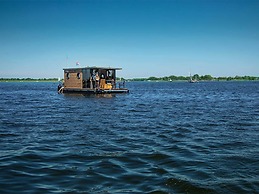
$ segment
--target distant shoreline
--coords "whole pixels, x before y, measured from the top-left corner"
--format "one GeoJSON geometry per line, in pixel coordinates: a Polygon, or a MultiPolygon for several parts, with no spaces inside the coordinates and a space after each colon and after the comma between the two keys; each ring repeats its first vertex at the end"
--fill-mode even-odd
{"type": "Polygon", "coordinates": [[[41,78],[43,79],[39,78],[41,79],[27,78],[0,78],[0,82],[57,82],[60,80],[57,78],[41,78]]]}
{"type": "MultiPolygon", "coordinates": [[[[259,77],[251,76],[245,76],[225,77],[213,77],[210,75],[200,75],[196,74],[192,76],[174,76],[174,75],[162,77],[154,77],[154,76],[146,78],[136,78],[126,79],[122,77],[121,78],[117,77],[117,80],[124,81],[135,81],[160,82],[172,82],[189,81],[190,79],[198,81],[259,81],[259,77]]],[[[63,79],[55,78],[0,78],[0,82],[54,82],[63,81],[63,79]]]]}
{"type": "Polygon", "coordinates": [[[188,81],[192,80],[199,81],[259,81],[259,77],[251,76],[244,76],[226,77],[213,77],[210,75],[201,75],[195,74],[192,76],[177,76],[171,75],[173,76],[158,77],[140,78],[126,79],[120,78],[121,80],[132,81],[171,81],[188,81]]]}

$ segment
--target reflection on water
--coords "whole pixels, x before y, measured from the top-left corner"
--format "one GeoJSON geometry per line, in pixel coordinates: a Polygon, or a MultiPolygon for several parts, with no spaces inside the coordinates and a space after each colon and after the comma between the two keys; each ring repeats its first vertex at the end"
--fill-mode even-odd
{"type": "Polygon", "coordinates": [[[59,192],[70,193],[107,193],[255,193],[259,190],[258,177],[259,155],[258,151],[259,109],[259,82],[202,82],[195,84],[180,82],[131,82],[126,84],[130,90],[130,94],[111,94],[84,96],[80,95],[61,95],[56,92],[57,83],[27,83],[0,83],[0,171],[0,193],[41,193],[59,192]]]}

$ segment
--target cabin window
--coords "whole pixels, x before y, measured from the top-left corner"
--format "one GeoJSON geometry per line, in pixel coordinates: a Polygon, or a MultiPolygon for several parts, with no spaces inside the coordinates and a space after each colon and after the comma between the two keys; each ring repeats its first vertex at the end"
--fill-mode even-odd
{"type": "Polygon", "coordinates": [[[69,79],[70,77],[70,73],[68,73],[70,72],[66,73],[66,79],[69,79]]]}
{"type": "Polygon", "coordinates": [[[107,77],[110,78],[111,78],[113,73],[112,70],[108,70],[107,73],[107,77]]]}
{"type": "Polygon", "coordinates": [[[77,73],[77,78],[80,79],[81,78],[81,74],[79,73],[77,73]]]}

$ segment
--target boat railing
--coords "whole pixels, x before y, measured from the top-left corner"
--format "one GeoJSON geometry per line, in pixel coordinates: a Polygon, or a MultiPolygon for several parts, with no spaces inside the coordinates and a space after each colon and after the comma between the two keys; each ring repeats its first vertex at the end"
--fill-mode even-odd
{"type": "Polygon", "coordinates": [[[123,82],[118,82],[118,88],[125,88],[126,83],[124,82],[126,81],[121,81],[123,82]]]}

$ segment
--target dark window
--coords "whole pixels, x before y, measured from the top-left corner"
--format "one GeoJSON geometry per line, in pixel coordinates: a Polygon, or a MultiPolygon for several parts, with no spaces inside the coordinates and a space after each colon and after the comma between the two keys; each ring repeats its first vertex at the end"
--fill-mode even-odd
{"type": "Polygon", "coordinates": [[[77,78],[80,79],[81,74],[79,73],[77,73],[77,78]]]}
{"type": "Polygon", "coordinates": [[[66,73],[66,78],[69,79],[70,77],[70,73],[68,73],[70,72],[66,73]]]}

